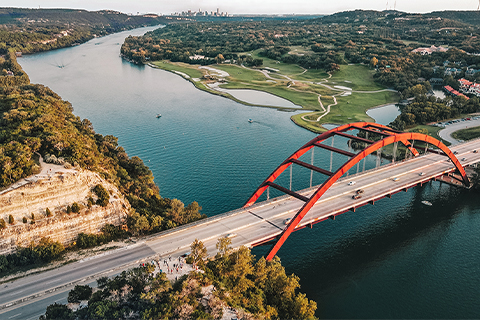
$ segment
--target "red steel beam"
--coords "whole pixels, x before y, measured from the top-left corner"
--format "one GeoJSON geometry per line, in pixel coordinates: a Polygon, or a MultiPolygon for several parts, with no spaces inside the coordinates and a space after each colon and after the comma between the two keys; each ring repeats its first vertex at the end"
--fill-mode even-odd
{"type": "Polygon", "coordinates": [[[337,132],[334,134],[338,135],[354,140],[359,140],[359,141],[371,144],[375,142],[374,141],[367,139],[363,138],[348,134],[341,132],[337,132]]]}
{"type": "Polygon", "coordinates": [[[329,176],[333,175],[333,172],[320,168],[296,159],[292,159],[291,162],[307,168],[329,176]]]}
{"type": "Polygon", "coordinates": [[[269,182],[266,184],[274,188],[292,196],[296,198],[305,202],[309,202],[309,198],[299,194],[295,192],[285,188],[279,185],[272,182],[269,182]]]}
{"type": "Polygon", "coordinates": [[[315,146],[328,150],[351,157],[355,156],[355,154],[341,149],[330,146],[323,144],[319,143],[315,143],[315,146]]]}

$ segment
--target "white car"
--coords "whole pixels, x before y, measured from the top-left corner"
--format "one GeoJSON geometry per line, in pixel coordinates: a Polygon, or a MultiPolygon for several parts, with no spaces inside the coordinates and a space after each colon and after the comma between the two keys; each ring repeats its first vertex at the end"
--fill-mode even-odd
{"type": "Polygon", "coordinates": [[[237,236],[237,234],[235,233],[230,233],[225,236],[227,238],[232,238],[237,236]]]}
{"type": "Polygon", "coordinates": [[[399,181],[401,179],[397,177],[396,177],[391,180],[395,181],[399,181]]]}
{"type": "Polygon", "coordinates": [[[292,219],[293,218],[288,218],[283,221],[284,225],[288,225],[292,219]]]}
{"type": "Polygon", "coordinates": [[[355,185],[356,182],[355,181],[351,181],[347,184],[350,186],[355,185]]]}

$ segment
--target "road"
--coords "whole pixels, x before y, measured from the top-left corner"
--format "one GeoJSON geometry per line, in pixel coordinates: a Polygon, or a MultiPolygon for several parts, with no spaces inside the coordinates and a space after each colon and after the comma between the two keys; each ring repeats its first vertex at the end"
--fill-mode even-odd
{"type": "MultiPolygon", "coordinates": [[[[0,308],[0,318],[5,318],[7,314],[14,319],[14,315],[21,313],[21,317],[27,316],[24,310],[45,310],[46,306],[56,299],[66,296],[68,289],[81,282],[90,281],[106,274],[111,274],[138,264],[141,259],[150,259],[154,257],[164,258],[170,256],[175,258],[189,251],[190,244],[196,239],[203,241],[211,257],[216,254],[217,239],[230,234],[233,247],[246,246],[251,247],[275,237],[285,228],[284,220],[293,217],[303,204],[301,200],[288,196],[284,196],[256,204],[246,209],[239,209],[151,236],[142,242],[95,257],[63,266],[57,269],[29,276],[1,285],[0,308]]],[[[303,219],[300,226],[309,225],[368,203],[375,200],[427,181],[444,173],[453,171],[454,167],[447,157],[435,154],[429,154],[403,162],[389,165],[341,179],[328,190],[303,219]],[[357,189],[363,189],[362,198],[355,200],[351,197],[357,189]],[[355,181],[355,185],[348,185],[349,181],[355,181]]],[[[472,152],[476,149],[480,150],[480,139],[451,147],[452,151],[457,151],[457,157],[464,166],[480,161],[480,152],[472,152]]],[[[306,196],[312,195],[315,187],[298,192],[306,196]]]]}
{"type": "Polygon", "coordinates": [[[446,141],[450,142],[453,145],[460,143],[460,142],[452,137],[451,134],[456,131],[463,129],[480,126],[480,119],[476,119],[474,120],[470,120],[462,121],[448,125],[443,129],[438,132],[439,136],[446,141]]]}

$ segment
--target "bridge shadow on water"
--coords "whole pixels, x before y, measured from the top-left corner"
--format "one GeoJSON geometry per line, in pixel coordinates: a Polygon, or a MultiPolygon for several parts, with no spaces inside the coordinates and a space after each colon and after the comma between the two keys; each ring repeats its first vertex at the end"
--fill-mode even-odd
{"type": "MultiPolygon", "coordinates": [[[[332,318],[394,318],[449,317],[439,308],[437,314],[432,315],[432,310],[423,308],[420,298],[417,307],[412,307],[411,297],[417,295],[429,295],[422,288],[414,292],[402,292],[404,288],[386,290],[385,288],[399,283],[413,281],[412,286],[418,286],[427,266],[438,264],[438,256],[446,254],[440,249],[449,238],[450,232],[457,216],[465,211],[469,212],[478,207],[478,201],[471,191],[453,187],[437,182],[431,182],[421,187],[417,187],[378,202],[374,206],[368,205],[351,212],[337,216],[335,221],[328,220],[315,225],[311,230],[307,228],[292,234],[279,252],[288,273],[295,273],[301,277],[301,291],[318,303],[317,316],[332,318]],[[406,303],[410,303],[409,308],[400,307],[392,301],[402,300],[406,303]],[[421,200],[427,200],[433,203],[432,207],[422,204],[421,200]],[[347,300],[350,306],[344,306],[347,300]]],[[[266,254],[269,247],[254,248],[253,253],[259,256],[266,254]]]]}

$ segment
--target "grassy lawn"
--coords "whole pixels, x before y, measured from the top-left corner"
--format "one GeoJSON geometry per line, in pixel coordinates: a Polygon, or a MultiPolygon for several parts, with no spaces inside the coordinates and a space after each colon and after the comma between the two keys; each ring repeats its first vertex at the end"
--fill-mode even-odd
{"type": "Polygon", "coordinates": [[[480,137],[480,127],[473,127],[471,128],[458,130],[458,131],[452,133],[452,137],[458,140],[462,140],[466,141],[474,139],[480,137]]]}
{"type": "Polygon", "coordinates": [[[369,67],[362,65],[341,65],[339,71],[335,72],[329,80],[327,84],[331,85],[331,86],[335,85],[346,86],[358,91],[372,91],[385,89],[386,88],[375,83],[373,79],[374,70],[369,69],[369,67]]]}
{"type": "Polygon", "coordinates": [[[213,65],[210,67],[217,69],[222,70],[229,73],[230,77],[227,77],[227,80],[235,82],[248,81],[264,81],[268,80],[265,75],[258,71],[240,67],[240,66],[228,64],[224,64],[220,65],[213,65]]]}
{"type": "Polygon", "coordinates": [[[261,50],[262,49],[260,49],[247,53],[249,54],[255,59],[262,59],[263,61],[263,66],[266,67],[273,68],[279,70],[279,73],[290,76],[302,73],[305,70],[298,65],[294,64],[289,64],[285,63],[265,57],[258,54],[261,50]]]}
{"type": "Polygon", "coordinates": [[[201,70],[199,70],[197,65],[192,65],[184,63],[179,63],[181,62],[174,63],[167,61],[154,61],[156,62],[152,62],[152,64],[164,70],[171,71],[176,71],[184,73],[188,75],[192,78],[201,78],[203,74],[201,70]]]}
{"type": "Polygon", "coordinates": [[[320,70],[312,69],[311,70],[307,70],[305,73],[293,76],[290,77],[295,80],[306,81],[318,82],[329,77],[329,76],[324,70],[320,70]]]}

